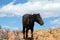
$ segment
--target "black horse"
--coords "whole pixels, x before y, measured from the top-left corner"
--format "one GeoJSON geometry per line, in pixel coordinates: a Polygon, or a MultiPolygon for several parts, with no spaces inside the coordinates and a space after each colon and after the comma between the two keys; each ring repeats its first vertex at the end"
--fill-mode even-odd
{"type": "Polygon", "coordinates": [[[40,15],[41,14],[32,14],[34,15],[29,14],[25,14],[23,17],[22,21],[23,23],[23,37],[25,40],[25,31],[26,33],[26,38],[28,38],[28,31],[30,28],[31,32],[31,38],[33,38],[33,32],[34,28],[33,30],[34,26],[34,22],[36,22],[41,25],[45,24],[44,23],[40,15]]]}

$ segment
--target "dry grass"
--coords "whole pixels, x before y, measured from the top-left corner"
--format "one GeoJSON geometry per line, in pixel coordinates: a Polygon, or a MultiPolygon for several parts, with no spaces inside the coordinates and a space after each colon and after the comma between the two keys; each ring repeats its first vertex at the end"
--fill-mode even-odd
{"type": "MultiPolygon", "coordinates": [[[[60,28],[56,29],[52,29],[48,30],[40,30],[34,31],[34,34],[33,32],[34,36],[34,38],[33,36],[34,40],[60,40],[60,28]]],[[[23,35],[21,31],[12,31],[6,32],[5,30],[5,32],[0,30],[0,40],[4,40],[2,39],[9,40],[22,40],[23,39],[23,35]],[[7,35],[7,36],[6,37],[6,35],[7,35]]],[[[29,31],[29,38],[31,34],[30,33],[29,31]]]]}

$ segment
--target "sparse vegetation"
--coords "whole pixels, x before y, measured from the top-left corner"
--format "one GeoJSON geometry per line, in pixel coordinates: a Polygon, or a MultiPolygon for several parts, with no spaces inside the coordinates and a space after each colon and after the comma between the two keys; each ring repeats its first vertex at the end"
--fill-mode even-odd
{"type": "MultiPolygon", "coordinates": [[[[34,40],[60,40],[60,28],[56,29],[52,29],[48,30],[42,30],[34,31],[34,32],[33,35],[34,33],[34,38],[33,36],[34,40]]],[[[0,25],[0,40],[22,40],[23,38],[22,30],[21,32],[20,30],[12,31],[8,30],[8,29],[4,31],[4,29],[3,31],[0,25]]],[[[29,35],[30,37],[30,33],[29,31],[29,35]]]]}

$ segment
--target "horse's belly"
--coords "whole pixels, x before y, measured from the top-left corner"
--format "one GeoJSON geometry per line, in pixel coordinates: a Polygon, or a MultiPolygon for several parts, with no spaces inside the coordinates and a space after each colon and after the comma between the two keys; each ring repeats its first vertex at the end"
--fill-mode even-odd
{"type": "Polygon", "coordinates": [[[26,28],[30,29],[33,27],[29,26],[26,28]]]}

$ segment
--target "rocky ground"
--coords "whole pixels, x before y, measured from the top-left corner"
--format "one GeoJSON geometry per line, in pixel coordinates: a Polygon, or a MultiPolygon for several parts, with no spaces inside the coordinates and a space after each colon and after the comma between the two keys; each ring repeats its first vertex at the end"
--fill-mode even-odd
{"type": "MultiPolygon", "coordinates": [[[[60,40],[60,28],[56,29],[52,29],[48,30],[35,30],[33,34],[35,34],[33,36],[34,40],[60,40]]],[[[0,31],[0,40],[4,40],[2,39],[7,40],[23,40],[23,36],[22,31],[16,30],[18,31],[12,31],[6,32],[0,31]]],[[[31,33],[30,35],[30,32],[28,34],[30,38],[31,33]]]]}

